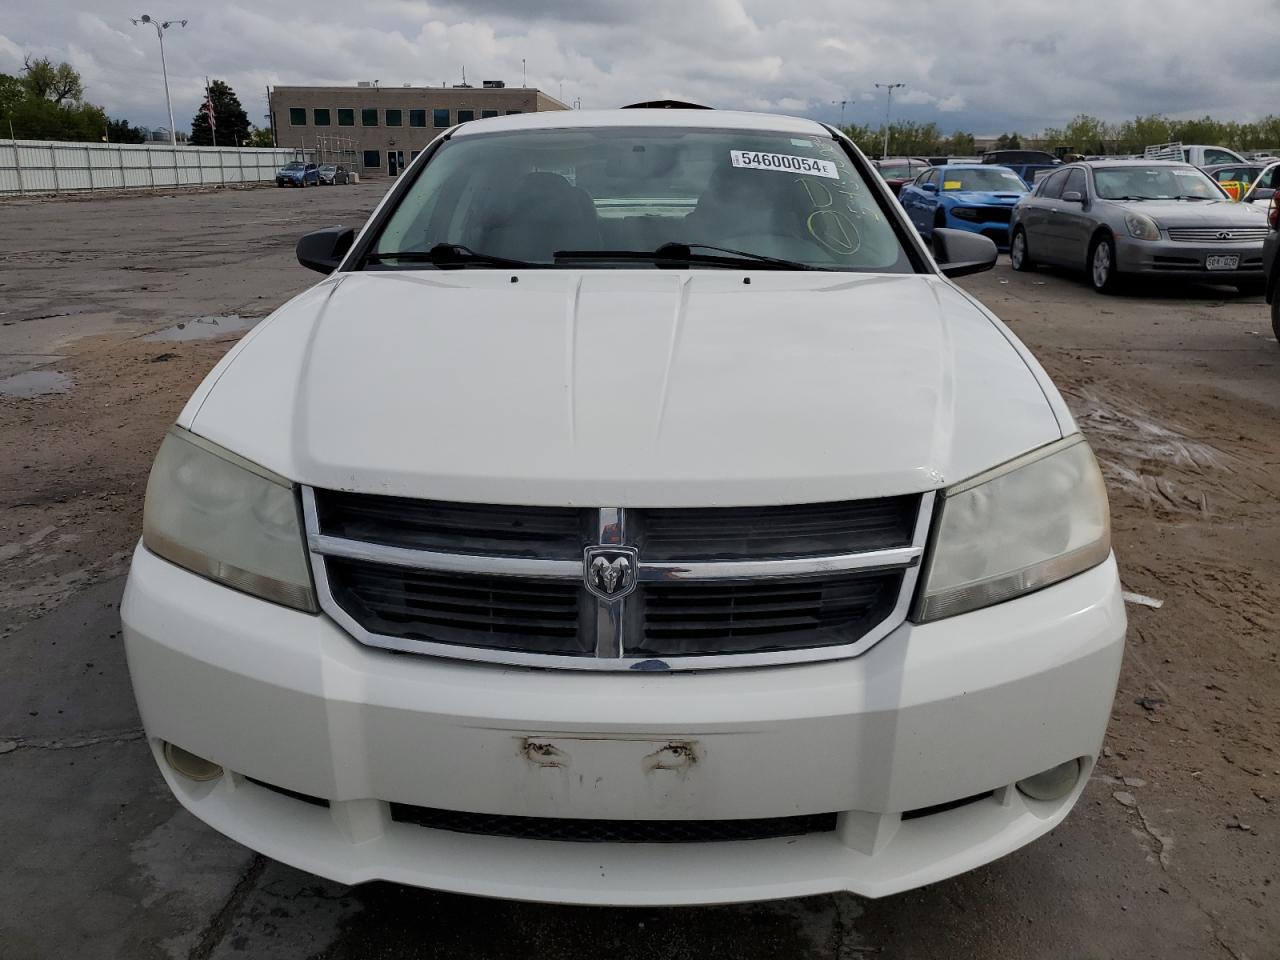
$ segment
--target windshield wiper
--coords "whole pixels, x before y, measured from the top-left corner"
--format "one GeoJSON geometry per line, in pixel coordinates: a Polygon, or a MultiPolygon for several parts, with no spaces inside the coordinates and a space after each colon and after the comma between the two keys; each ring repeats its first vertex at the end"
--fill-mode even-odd
{"type": "Polygon", "coordinates": [[[1103,198],[1105,199],[1125,201],[1145,201],[1151,199],[1147,197],[1132,195],[1123,195],[1123,196],[1103,198]]]}
{"type": "Polygon", "coordinates": [[[457,244],[440,243],[425,251],[419,250],[410,250],[387,252],[375,252],[367,254],[361,259],[360,264],[372,262],[398,261],[406,263],[426,263],[441,267],[461,267],[475,265],[485,265],[523,268],[544,267],[549,265],[500,257],[475,251],[465,246],[457,244]]]}
{"type": "Polygon", "coordinates": [[[1174,199],[1181,200],[1210,201],[1211,198],[1195,195],[1182,194],[1175,197],[1174,199]]]}
{"type": "Polygon", "coordinates": [[[556,251],[554,257],[557,262],[564,260],[643,260],[661,263],[697,264],[728,267],[741,267],[745,261],[772,269],[799,270],[822,270],[827,269],[795,261],[729,248],[697,243],[691,244],[668,242],[651,251],[621,250],[572,250],[556,251]],[[711,253],[702,253],[694,251],[711,251],[711,253]]]}

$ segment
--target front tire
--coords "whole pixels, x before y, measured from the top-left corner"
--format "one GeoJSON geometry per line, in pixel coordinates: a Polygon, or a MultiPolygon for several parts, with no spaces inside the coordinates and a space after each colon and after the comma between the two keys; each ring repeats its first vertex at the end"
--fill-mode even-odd
{"type": "Polygon", "coordinates": [[[1273,333],[1277,341],[1280,342],[1280,290],[1273,291],[1271,307],[1271,314],[1273,333]]]}
{"type": "Polygon", "coordinates": [[[1030,255],[1025,230],[1020,226],[1015,229],[1010,246],[1010,259],[1013,270],[1020,272],[1029,272],[1034,270],[1036,266],[1030,255]]]}
{"type": "Polygon", "coordinates": [[[1116,266],[1114,239],[1110,234],[1103,234],[1095,238],[1090,248],[1086,267],[1091,285],[1096,292],[1107,294],[1115,293],[1120,285],[1120,278],[1116,266]]]}

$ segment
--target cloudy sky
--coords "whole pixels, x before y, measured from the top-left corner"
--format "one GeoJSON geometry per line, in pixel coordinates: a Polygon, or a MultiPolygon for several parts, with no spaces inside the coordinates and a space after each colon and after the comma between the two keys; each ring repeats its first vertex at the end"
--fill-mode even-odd
{"type": "Polygon", "coordinates": [[[177,125],[185,130],[202,97],[203,76],[226,79],[237,90],[253,122],[263,123],[266,84],[342,83],[430,84],[495,78],[519,85],[524,58],[530,84],[586,107],[607,107],[660,96],[691,99],[720,107],[785,112],[838,121],[843,99],[846,119],[878,123],[885,108],[876,81],[906,82],[895,98],[895,116],[983,134],[1058,125],[1080,111],[1116,120],[1143,113],[1249,119],[1280,110],[1280,15],[1280,0],[1248,4],[1248,19],[1220,15],[1204,0],[614,0],[209,0],[0,0],[0,72],[18,72],[25,53],[69,60],[83,74],[88,99],[140,125],[163,125],[165,118],[156,34],[129,21],[143,13],[191,22],[166,34],[166,50],[177,125]]]}

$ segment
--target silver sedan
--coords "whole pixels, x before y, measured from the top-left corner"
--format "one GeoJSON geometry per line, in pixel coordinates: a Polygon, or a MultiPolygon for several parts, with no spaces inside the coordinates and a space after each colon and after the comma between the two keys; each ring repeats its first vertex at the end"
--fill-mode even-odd
{"type": "Polygon", "coordinates": [[[1010,257],[1015,270],[1029,270],[1042,263],[1084,270],[1092,286],[1100,292],[1112,292],[1126,277],[1138,274],[1230,284],[1249,295],[1263,292],[1262,244],[1268,230],[1264,211],[1258,206],[1233,202],[1221,188],[1199,168],[1176,161],[1086,161],[1063,167],[1038,183],[1035,190],[1017,203],[1012,214],[1010,257]]]}

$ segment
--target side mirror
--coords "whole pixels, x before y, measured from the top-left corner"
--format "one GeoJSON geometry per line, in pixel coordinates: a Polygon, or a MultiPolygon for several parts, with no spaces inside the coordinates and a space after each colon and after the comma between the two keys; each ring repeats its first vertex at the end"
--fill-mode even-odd
{"type": "Polygon", "coordinates": [[[332,273],[337,268],[352,245],[355,237],[354,229],[340,226],[336,226],[309,233],[300,238],[296,246],[296,256],[301,266],[326,274],[332,273]]]}
{"type": "Polygon", "coordinates": [[[998,254],[996,244],[988,237],[962,230],[943,228],[935,228],[932,232],[934,257],[944,275],[953,278],[984,272],[994,268],[998,254]]]}
{"type": "Polygon", "coordinates": [[[938,188],[937,184],[933,183],[925,183],[920,188],[926,192],[933,193],[938,193],[938,188]]]}
{"type": "Polygon", "coordinates": [[[1061,198],[1064,202],[1075,203],[1083,203],[1083,195],[1077,191],[1067,191],[1062,194],[1061,198]]]}

